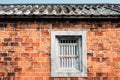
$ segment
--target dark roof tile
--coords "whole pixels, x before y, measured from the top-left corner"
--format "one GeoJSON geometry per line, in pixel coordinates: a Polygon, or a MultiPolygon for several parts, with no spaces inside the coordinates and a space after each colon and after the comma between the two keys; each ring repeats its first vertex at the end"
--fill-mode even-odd
{"type": "Polygon", "coordinates": [[[30,5],[26,4],[27,5],[23,4],[14,4],[12,5],[0,5],[0,15],[53,15],[57,16],[58,14],[58,16],[65,15],[73,16],[75,15],[80,16],[78,15],[82,16],[80,15],[87,16],[91,16],[89,15],[95,16],[104,15],[102,16],[111,15],[118,15],[119,17],[120,13],[120,4],[50,4],[52,5],[48,4],[50,5],[44,4],[28,4],[30,5]]]}

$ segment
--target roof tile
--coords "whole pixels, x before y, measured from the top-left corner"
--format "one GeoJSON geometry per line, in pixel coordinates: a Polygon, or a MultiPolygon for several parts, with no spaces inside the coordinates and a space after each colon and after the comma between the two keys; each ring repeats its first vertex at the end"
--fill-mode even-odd
{"type": "Polygon", "coordinates": [[[50,5],[44,4],[25,4],[27,5],[23,4],[13,4],[11,5],[0,5],[0,15],[53,15],[57,16],[58,14],[58,16],[63,15],[70,15],[68,16],[74,15],[72,16],[76,15],[81,16],[81,15],[88,16],[93,15],[91,16],[95,15],[94,16],[104,15],[102,16],[111,15],[120,15],[120,4],[50,4],[52,5],[48,4],[50,5]]]}

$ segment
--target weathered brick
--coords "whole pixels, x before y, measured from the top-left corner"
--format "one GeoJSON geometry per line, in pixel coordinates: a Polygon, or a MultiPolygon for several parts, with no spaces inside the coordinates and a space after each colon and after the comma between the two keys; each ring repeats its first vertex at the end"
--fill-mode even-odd
{"type": "Polygon", "coordinates": [[[0,53],[0,57],[6,57],[7,55],[7,53],[0,53]]]}
{"type": "Polygon", "coordinates": [[[33,39],[31,38],[26,38],[25,41],[27,43],[33,42],[33,39]]]}
{"type": "Polygon", "coordinates": [[[21,53],[21,56],[24,57],[29,57],[29,53],[21,53]]]}
{"type": "Polygon", "coordinates": [[[11,61],[13,59],[10,57],[4,57],[4,61],[11,61]]]}
{"type": "Polygon", "coordinates": [[[31,65],[35,67],[40,67],[40,63],[38,62],[32,62],[31,65]]]}
{"type": "Polygon", "coordinates": [[[96,31],[95,34],[97,36],[103,36],[103,32],[96,31]]]}
{"type": "Polygon", "coordinates": [[[29,34],[31,35],[29,36],[33,38],[34,36],[34,39],[39,38],[41,33],[40,31],[31,31],[29,34]]]}
{"type": "Polygon", "coordinates": [[[33,47],[25,47],[25,50],[28,51],[33,51],[33,47]]]}
{"type": "Polygon", "coordinates": [[[47,70],[44,68],[37,68],[36,67],[35,72],[39,72],[43,73],[47,70]]]}
{"type": "Polygon", "coordinates": [[[0,61],[0,65],[7,65],[7,62],[4,61],[0,61]]]}
{"type": "Polygon", "coordinates": [[[31,22],[30,27],[34,29],[34,28],[38,28],[39,24],[38,26],[38,23],[32,23],[31,22]]]}
{"type": "Polygon", "coordinates": [[[22,43],[22,46],[29,46],[31,44],[27,43],[22,43]]]}
{"type": "Polygon", "coordinates": [[[12,40],[12,38],[4,38],[4,41],[7,42],[11,42],[12,40]]]}
{"type": "Polygon", "coordinates": [[[120,57],[116,57],[112,59],[114,60],[112,61],[120,61],[120,57]]]}
{"type": "Polygon", "coordinates": [[[74,25],[70,23],[63,23],[63,27],[65,28],[69,28],[72,27],[70,28],[74,27],[74,25]]]}
{"type": "Polygon", "coordinates": [[[39,53],[31,53],[30,55],[33,57],[38,57],[39,55],[39,53]]]}
{"type": "Polygon", "coordinates": [[[11,42],[11,46],[19,46],[19,43],[17,42],[11,42]]]}
{"type": "Polygon", "coordinates": [[[40,46],[40,43],[38,42],[34,42],[33,41],[32,46],[40,46]]]}
{"type": "Polygon", "coordinates": [[[15,76],[15,73],[13,72],[9,73],[8,72],[8,76],[15,76]]]}
{"type": "Polygon", "coordinates": [[[33,72],[27,72],[26,76],[27,76],[30,77],[28,76],[35,77],[36,77],[36,74],[33,72]]]}
{"type": "Polygon", "coordinates": [[[43,27],[41,28],[47,29],[51,29],[52,28],[52,24],[46,23],[45,25],[45,23],[41,25],[43,27]]]}
{"type": "Polygon", "coordinates": [[[5,75],[5,73],[4,72],[0,72],[0,77],[5,75]]]}
{"type": "Polygon", "coordinates": [[[14,71],[17,72],[22,72],[22,68],[15,68],[14,71]]]}
{"type": "Polygon", "coordinates": [[[13,61],[15,62],[10,62],[10,65],[15,66],[16,65],[17,67],[18,63],[19,62],[13,61]]]}
{"type": "Polygon", "coordinates": [[[28,73],[31,72],[35,72],[35,70],[33,68],[29,68],[24,71],[28,73]]]}
{"type": "Polygon", "coordinates": [[[17,57],[16,56],[15,61],[21,61],[24,60],[20,57],[17,57]]]}
{"type": "Polygon", "coordinates": [[[49,36],[49,34],[48,30],[43,30],[42,29],[41,34],[43,37],[49,36]]]}
{"type": "Polygon", "coordinates": [[[0,38],[7,38],[8,36],[7,32],[4,32],[0,31],[0,38]]]}
{"type": "Polygon", "coordinates": [[[21,33],[20,31],[20,36],[23,37],[28,37],[29,36],[29,32],[27,31],[22,31],[21,33]]]}
{"type": "Polygon", "coordinates": [[[10,80],[10,77],[5,77],[2,79],[6,80],[10,80]]]}
{"type": "Polygon", "coordinates": [[[24,40],[21,38],[15,38],[15,41],[18,42],[22,42],[24,40]]]}
{"type": "Polygon", "coordinates": [[[23,77],[25,76],[25,73],[21,72],[20,73],[19,71],[18,76],[23,77]]]}
{"type": "Polygon", "coordinates": [[[100,60],[100,58],[94,57],[93,56],[92,61],[94,61],[99,62],[100,60]]]}
{"type": "Polygon", "coordinates": [[[15,30],[14,32],[13,31],[9,32],[9,33],[11,37],[16,37],[17,36],[17,32],[15,30]]]}
{"type": "Polygon", "coordinates": [[[20,46],[16,46],[15,48],[14,46],[14,50],[17,52],[21,52],[24,51],[24,47],[20,46]]]}
{"type": "Polygon", "coordinates": [[[36,77],[35,80],[43,80],[43,78],[41,77],[36,77]]]}

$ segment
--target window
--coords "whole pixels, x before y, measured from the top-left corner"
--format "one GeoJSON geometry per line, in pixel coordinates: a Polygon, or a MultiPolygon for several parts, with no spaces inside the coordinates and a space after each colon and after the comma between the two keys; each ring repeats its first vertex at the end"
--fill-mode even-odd
{"type": "Polygon", "coordinates": [[[85,77],[87,76],[86,71],[87,67],[86,69],[86,60],[87,62],[86,56],[87,58],[86,53],[86,31],[52,31],[51,34],[51,77],[85,77]]]}

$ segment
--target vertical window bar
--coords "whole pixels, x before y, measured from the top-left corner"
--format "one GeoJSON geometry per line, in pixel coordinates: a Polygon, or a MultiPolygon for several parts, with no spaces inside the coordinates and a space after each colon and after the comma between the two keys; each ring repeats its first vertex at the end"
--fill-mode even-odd
{"type": "Polygon", "coordinates": [[[73,68],[73,58],[71,58],[71,68],[73,68]]]}
{"type": "Polygon", "coordinates": [[[66,68],[68,68],[68,58],[66,58],[66,68]]]}
{"type": "Polygon", "coordinates": [[[63,45],[62,44],[63,48],[63,57],[65,53],[65,46],[63,45]]]}
{"type": "Polygon", "coordinates": [[[63,69],[64,67],[64,62],[63,61],[64,61],[62,56],[62,67],[63,69]]]}
{"type": "Polygon", "coordinates": [[[63,56],[63,69],[65,66],[65,58],[63,56]]]}
{"type": "Polygon", "coordinates": [[[67,67],[67,61],[65,57],[64,59],[65,59],[64,63],[66,69],[67,67]]]}
{"type": "Polygon", "coordinates": [[[60,63],[61,61],[60,66],[61,69],[63,65],[62,62],[62,58],[60,58],[60,63]]]}

